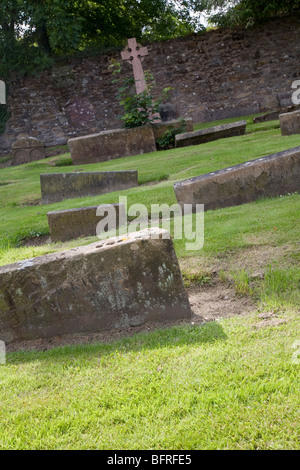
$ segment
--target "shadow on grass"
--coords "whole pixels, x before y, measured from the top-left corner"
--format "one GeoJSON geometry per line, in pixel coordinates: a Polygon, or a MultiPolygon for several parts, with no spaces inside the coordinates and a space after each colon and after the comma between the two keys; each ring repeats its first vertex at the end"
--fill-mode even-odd
{"type": "Polygon", "coordinates": [[[80,358],[87,360],[93,356],[108,355],[118,353],[137,352],[141,351],[168,348],[182,348],[190,346],[195,346],[207,343],[213,343],[217,341],[224,341],[228,338],[221,326],[218,322],[209,322],[196,326],[192,325],[176,326],[169,328],[158,329],[150,332],[133,334],[132,336],[127,336],[117,340],[112,340],[108,342],[100,342],[95,341],[88,343],[81,343],[57,347],[53,347],[52,349],[42,350],[33,349],[29,350],[22,350],[14,352],[8,352],[7,357],[7,364],[18,364],[37,361],[42,362],[60,362],[76,360],[80,358]]]}

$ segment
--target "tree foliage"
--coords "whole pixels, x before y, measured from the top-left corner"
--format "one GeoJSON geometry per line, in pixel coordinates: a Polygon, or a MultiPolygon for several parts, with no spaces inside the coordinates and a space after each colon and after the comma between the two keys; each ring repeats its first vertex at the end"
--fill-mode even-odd
{"type": "Polygon", "coordinates": [[[205,13],[211,23],[220,26],[249,26],[276,15],[290,13],[300,8],[300,0],[130,0],[1,0],[0,7],[0,79],[19,73],[34,73],[49,65],[53,57],[86,50],[90,48],[103,48],[109,46],[122,46],[126,38],[135,37],[140,41],[151,41],[168,39],[204,30],[201,14],[205,13]]]}
{"type": "Polygon", "coordinates": [[[176,3],[167,0],[39,0],[1,0],[0,11],[0,77],[5,77],[18,71],[30,73],[47,65],[51,56],[71,54],[77,51],[82,51],[88,48],[99,48],[123,45],[126,38],[135,37],[139,40],[161,40],[192,33],[194,29],[193,22],[189,20],[189,16],[176,7],[176,3]]]}
{"type": "Polygon", "coordinates": [[[211,23],[223,27],[234,27],[238,26],[249,27],[264,22],[269,19],[278,16],[292,13],[300,9],[300,0],[230,0],[207,0],[207,9],[209,12],[209,18],[211,23]]]}

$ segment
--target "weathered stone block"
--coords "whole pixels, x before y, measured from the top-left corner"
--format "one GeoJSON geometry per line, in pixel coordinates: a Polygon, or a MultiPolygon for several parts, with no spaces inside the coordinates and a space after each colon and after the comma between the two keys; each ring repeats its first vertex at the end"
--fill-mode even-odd
{"type": "Polygon", "coordinates": [[[293,112],[281,114],[279,117],[280,121],[281,131],[282,135],[289,135],[300,134],[300,110],[298,110],[293,112]]]}
{"type": "Polygon", "coordinates": [[[191,312],[187,294],[184,287],[178,262],[171,239],[161,239],[169,233],[160,229],[152,229],[134,233],[62,252],[50,254],[0,267],[0,336],[5,343],[48,338],[65,334],[97,332],[141,325],[150,321],[161,322],[191,318],[191,312]],[[153,239],[154,233],[159,239],[153,239]]]}
{"type": "Polygon", "coordinates": [[[159,107],[159,113],[163,122],[169,121],[172,120],[176,120],[179,116],[178,117],[178,112],[176,108],[172,103],[168,102],[166,103],[161,103],[159,107]]]}
{"type": "Polygon", "coordinates": [[[205,210],[237,205],[253,201],[261,197],[280,195],[300,190],[300,146],[289,150],[253,160],[235,166],[199,176],[174,184],[174,188],[177,200],[183,207],[183,204],[204,204],[205,210]]]}
{"type": "MultiPolygon", "coordinates": [[[[48,223],[52,242],[60,241],[64,242],[65,241],[82,237],[96,236],[97,225],[104,216],[97,216],[97,210],[100,206],[103,210],[109,205],[103,205],[99,206],[95,206],[78,208],[56,211],[47,212],[48,223]]],[[[116,216],[116,228],[119,228],[120,204],[112,204],[115,210],[116,216]]],[[[124,212],[124,206],[121,205],[124,212]]]]}
{"type": "Polygon", "coordinates": [[[68,145],[71,153],[71,157],[74,165],[80,164],[101,162],[128,156],[132,156],[155,151],[156,149],[154,133],[151,125],[147,125],[131,129],[120,129],[105,131],[95,134],[82,137],[73,138],[68,140],[68,145]]]}
{"type": "Polygon", "coordinates": [[[183,119],[178,119],[169,121],[161,122],[153,124],[153,128],[154,132],[155,140],[161,138],[168,130],[173,129],[177,129],[183,126],[185,127],[184,132],[192,132],[193,130],[193,122],[192,118],[185,118],[183,119]]]}
{"type": "Polygon", "coordinates": [[[124,190],[138,185],[138,171],[113,171],[111,172],[80,172],[64,173],[42,174],[40,176],[42,200],[42,204],[52,204],[67,199],[99,195],[111,192],[124,190]]]}
{"type": "Polygon", "coordinates": [[[247,123],[244,121],[240,121],[234,123],[224,124],[217,126],[192,132],[188,132],[183,134],[178,134],[175,138],[175,144],[176,148],[188,146],[193,145],[197,145],[205,143],[219,139],[237,136],[242,135],[245,133],[247,123]]]}
{"type": "Polygon", "coordinates": [[[33,137],[25,137],[19,139],[12,145],[13,161],[13,165],[18,165],[27,163],[45,158],[45,153],[44,144],[37,139],[33,137]]]}

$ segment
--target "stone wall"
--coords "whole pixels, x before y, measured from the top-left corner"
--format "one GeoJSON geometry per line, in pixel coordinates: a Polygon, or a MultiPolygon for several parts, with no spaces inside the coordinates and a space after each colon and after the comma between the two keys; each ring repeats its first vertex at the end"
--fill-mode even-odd
{"type": "MultiPolygon", "coordinates": [[[[206,121],[270,110],[283,106],[291,105],[292,87],[293,80],[300,79],[300,18],[295,15],[293,17],[277,19],[262,26],[246,30],[234,30],[212,31],[202,35],[193,35],[177,39],[148,45],[149,54],[144,61],[144,68],[152,71],[157,82],[159,93],[165,86],[173,86],[171,101],[176,107],[179,115],[193,118],[194,122],[206,121]]],[[[46,146],[65,144],[69,138],[80,136],[120,127],[118,116],[121,112],[115,97],[117,86],[111,84],[112,76],[108,68],[112,57],[120,59],[120,51],[109,56],[103,55],[87,58],[74,58],[45,72],[39,77],[22,79],[9,84],[8,104],[11,111],[11,117],[7,124],[5,133],[0,136],[0,156],[9,153],[11,145],[16,139],[25,136],[33,136],[43,141],[46,146]]],[[[131,75],[130,67],[126,62],[123,68],[131,75]]]]}

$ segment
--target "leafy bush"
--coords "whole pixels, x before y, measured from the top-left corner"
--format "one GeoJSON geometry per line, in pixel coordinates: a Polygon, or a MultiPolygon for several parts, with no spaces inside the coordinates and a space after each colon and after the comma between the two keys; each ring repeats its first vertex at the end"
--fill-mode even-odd
{"type": "Polygon", "coordinates": [[[186,127],[186,123],[182,118],[180,127],[167,130],[163,135],[162,137],[156,140],[156,143],[158,150],[166,150],[171,149],[175,147],[175,136],[178,134],[185,132],[186,127]]]}
{"type": "Polygon", "coordinates": [[[113,60],[109,68],[113,70],[113,75],[118,76],[111,82],[119,85],[117,96],[118,101],[124,110],[124,115],[119,116],[125,128],[133,128],[148,124],[154,123],[157,119],[156,115],[159,113],[159,108],[160,104],[168,100],[171,89],[171,87],[168,87],[163,90],[161,95],[156,101],[153,95],[153,90],[156,85],[153,75],[148,71],[145,72],[146,90],[141,93],[136,94],[134,78],[121,77],[122,68],[119,62],[113,60]]]}

